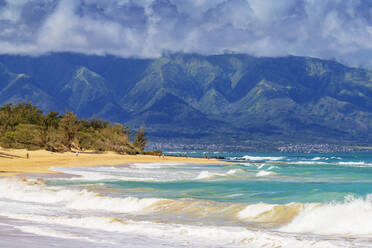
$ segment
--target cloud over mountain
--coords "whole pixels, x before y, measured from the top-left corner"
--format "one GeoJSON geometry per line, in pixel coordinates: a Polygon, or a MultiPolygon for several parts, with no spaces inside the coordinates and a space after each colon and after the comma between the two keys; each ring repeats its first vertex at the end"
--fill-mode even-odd
{"type": "Polygon", "coordinates": [[[258,56],[278,56],[290,54],[326,58],[333,58],[352,65],[361,65],[371,68],[372,41],[372,2],[359,0],[326,0],[322,1],[308,0],[144,0],[0,0],[0,53],[25,54],[39,54],[55,51],[71,51],[92,54],[112,54],[120,56],[158,57],[165,52],[192,52],[204,54],[215,54],[229,52],[247,53],[258,56]]]}

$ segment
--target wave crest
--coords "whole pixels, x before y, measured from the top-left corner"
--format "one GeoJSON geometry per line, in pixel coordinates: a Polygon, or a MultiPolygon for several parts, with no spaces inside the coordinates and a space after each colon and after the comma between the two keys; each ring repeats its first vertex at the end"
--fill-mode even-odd
{"type": "Polygon", "coordinates": [[[200,180],[204,180],[220,178],[227,177],[233,177],[239,174],[244,173],[244,170],[240,169],[231,169],[225,173],[221,173],[206,171],[201,171],[199,174],[195,179],[200,180]]]}
{"type": "Polygon", "coordinates": [[[372,225],[370,224],[372,219],[372,193],[365,198],[356,198],[350,195],[346,197],[344,202],[324,204],[313,207],[307,207],[302,211],[288,225],[281,227],[279,231],[301,233],[310,233],[328,235],[368,235],[372,234],[372,225]]]}
{"type": "Polygon", "coordinates": [[[271,176],[278,174],[276,172],[270,171],[260,170],[256,175],[256,177],[260,177],[271,176]]]}
{"type": "Polygon", "coordinates": [[[47,187],[37,184],[30,184],[27,182],[16,180],[11,181],[9,180],[0,180],[0,198],[24,202],[32,202],[46,204],[58,204],[67,208],[83,210],[97,210],[124,213],[130,213],[145,210],[157,202],[163,200],[156,198],[147,198],[141,199],[133,197],[121,198],[106,197],[96,193],[86,190],[69,190],[56,187],[47,187]]]}

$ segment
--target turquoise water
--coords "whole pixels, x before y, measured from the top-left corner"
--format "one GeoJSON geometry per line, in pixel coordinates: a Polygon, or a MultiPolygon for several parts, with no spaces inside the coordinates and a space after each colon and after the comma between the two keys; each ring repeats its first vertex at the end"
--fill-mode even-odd
{"type": "MultiPolygon", "coordinates": [[[[300,202],[304,203],[317,202],[325,203],[333,201],[342,201],[347,196],[364,197],[372,192],[372,156],[368,154],[277,154],[242,154],[236,153],[232,154],[224,153],[215,155],[236,159],[230,160],[230,164],[208,165],[178,165],[166,166],[144,169],[148,171],[154,170],[161,175],[157,178],[153,178],[154,175],[140,179],[145,174],[141,171],[124,173],[128,180],[121,180],[114,177],[112,180],[65,181],[49,182],[56,185],[78,184],[82,185],[87,184],[91,186],[95,184],[119,190],[121,195],[130,196],[134,191],[138,197],[157,197],[173,199],[182,198],[188,198],[221,202],[248,203],[256,203],[261,202],[277,204],[284,204],[292,202],[300,202]],[[251,159],[238,159],[249,155],[251,159]],[[142,188],[147,189],[142,192],[142,188]]],[[[103,171],[112,176],[117,172],[122,173],[114,170],[113,172],[103,171]]],[[[195,157],[200,157],[202,153],[193,153],[195,157]]]]}
{"type": "MultiPolygon", "coordinates": [[[[129,165],[63,168],[51,168],[57,171],[66,173],[66,176],[55,178],[45,178],[42,183],[31,179],[13,182],[0,179],[0,215],[14,220],[12,224],[14,228],[33,235],[37,238],[46,236],[52,239],[64,239],[63,247],[74,247],[88,246],[84,242],[93,243],[91,247],[192,247],[368,247],[372,247],[372,154],[295,154],[273,153],[209,153],[210,156],[223,156],[226,163],[210,159],[211,164],[170,163],[165,157],[162,163],[133,163],[129,165]]],[[[203,153],[189,153],[190,156],[201,157],[203,153]]],[[[174,152],[170,155],[183,155],[183,152],[174,152]]]]}

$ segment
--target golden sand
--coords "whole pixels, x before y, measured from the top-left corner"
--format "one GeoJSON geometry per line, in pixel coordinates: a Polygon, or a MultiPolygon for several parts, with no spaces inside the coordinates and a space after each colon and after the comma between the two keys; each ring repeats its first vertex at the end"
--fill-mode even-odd
{"type": "MultiPolygon", "coordinates": [[[[111,152],[100,153],[88,152],[79,153],[77,157],[75,152],[56,153],[43,150],[29,151],[22,149],[6,149],[0,148],[0,176],[8,176],[17,174],[34,173],[58,173],[50,170],[50,167],[73,167],[105,165],[115,165],[131,163],[167,162],[181,162],[207,164],[216,162],[218,161],[197,158],[171,157],[164,157],[144,155],[122,155],[111,152]],[[27,160],[27,153],[29,154],[29,158],[27,160]]],[[[219,161],[217,163],[224,163],[219,161]]]]}

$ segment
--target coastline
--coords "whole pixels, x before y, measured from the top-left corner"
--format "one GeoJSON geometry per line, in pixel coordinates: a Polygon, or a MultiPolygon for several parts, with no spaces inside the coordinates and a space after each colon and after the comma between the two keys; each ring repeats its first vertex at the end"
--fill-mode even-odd
{"type": "Polygon", "coordinates": [[[221,161],[216,161],[212,159],[192,158],[177,157],[167,156],[163,157],[147,155],[123,155],[112,152],[94,153],[96,152],[81,152],[78,156],[73,152],[69,152],[57,153],[44,150],[28,151],[24,149],[8,149],[0,148],[0,177],[24,174],[53,174],[60,173],[49,169],[52,167],[75,167],[115,165],[121,165],[131,163],[145,163],[168,162],[191,163],[207,164],[220,163],[225,163],[221,161]],[[25,156],[29,153],[29,159],[25,156]]]}
{"type": "MultiPolygon", "coordinates": [[[[150,156],[128,156],[106,153],[102,154],[80,154],[81,162],[100,165],[96,166],[63,168],[66,164],[62,160],[56,169],[62,173],[46,174],[29,173],[1,178],[0,183],[0,204],[1,208],[0,229],[4,237],[0,243],[0,247],[19,248],[18,244],[28,244],[28,248],[48,248],[52,243],[55,247],[72,248],[92,246],[99,248],[140,247],[168,248],[175,247],[205,248],[210,247],[244,247],[248,246],[267,247],[370,247],[372,228],[369,223],[372,212],[370,197],[372,158],[364,155],[356,157],[340,154],[321,155],[295,154],[234,154],[240,163],[219,164],[217,160],[203,160],[205,166],[200,164],[202,159],[189,159],[178,157],[170,157],[162,162],[176,161],[181,163],[158,163],[162,158],[150,156]],[[112,157],[119,158],[118,165],[102,166],[103,164],[114,163],[113,158],[107,163],[101,161],[112,157]],[[248,162],[254,158],[268,163],[248,162]],[[156,163],[141,163],[146,159],[156,163]],[[129,162],[123,165],[124,158],[129,162]]],[[[43,154],[50,163],[51,158],[77,160],[74,153],[55,154],[43,151],[30,152],[30,157],[41,162],[43,154]]],[[[16,150],[7,155],[17,156],[26,150],[16,150]]],[[[9,161],[26,161],[26,157],[10,159],[9,161]]],[[[83,163],[75,163],[71,166],[79,166],[83,163]]]]}

